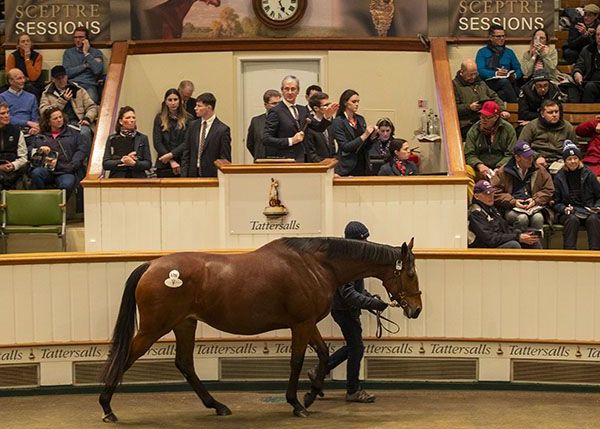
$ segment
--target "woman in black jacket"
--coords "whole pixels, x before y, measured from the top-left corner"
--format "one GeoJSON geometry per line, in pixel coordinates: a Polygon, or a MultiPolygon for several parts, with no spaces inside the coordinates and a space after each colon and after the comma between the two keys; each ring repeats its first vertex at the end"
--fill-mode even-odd
{"type": "Polygon", "coordinates": [[[153,133],[153,141],[154,147],[157,153],[156,167],[158,177],[180,177],[180,164],[184,139],[188,121],[190,118],[181,101],[181,97],[179,93],[174,87],[166,91],[161,108],[161,112],[157,114],[154,120],[153,133]]]}
{"type": "Polygon", "coordinates": [[[86,137],[68,127],[66,115],[55,105],[44,111],[40,125],[40,133],[36,136],[32,148],[32,169],[30,173],[32,189],[58,188],[66,190],[68,198],[85,174],[85,162],[90,152],[90,143],[86,137]]]}
{"type": "Polygon", "coordinates": [[[385,163],[381,167],[378,174],[380,176],[406,176],[418,174],[418,168],[416,164],[409,160],[411,154],[408,141],[402,139],[393,139],[388,146],[388,157],[385,163]]]}
{"type": "Polygon", "coordinates": [[[105,171],[110,171],[110,178],[147,178],[145,170],[151,169],[152,164],[148,140],[147,136],[137,131],[136,126],[136,118],[134,109],[129,106],[124,106],[119,111],[117,124],[115,128],[115,134],[109,136],[105,148],[103,160],[103,167],[105,171]]]}
{"type": "Polygon", "coordinates": [[[364,176],[368,174],[369,166],[369,150],[372,144],[371,136],[376,136],[377,127],[367,124],[363,116],[357,114],[360,101],[359,94],[355,91],[351,89],[347,89],[341,95],[337,114],[331,126],[339,148],[338,155],[339,162],[336,167],[336,173],[342,176],[364,176]]]}

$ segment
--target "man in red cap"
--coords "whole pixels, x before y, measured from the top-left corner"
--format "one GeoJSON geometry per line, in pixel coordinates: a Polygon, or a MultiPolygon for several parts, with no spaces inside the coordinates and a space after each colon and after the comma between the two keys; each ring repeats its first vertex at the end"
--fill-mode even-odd
{"type": "Polygon", "coordinates": [[[500,117],[501,109],[495,101],[485,101],[479,113],[480,120],[473,125],[467,134],[464,151],[467,165],[467,173],[472,181],[469,187],[469,200],[472,195],[472,186],[477,179],[489,179],[495,174],[495,170],[510,160],[516,140],[516,133],[513,126],[508,122],[500,117]]]}

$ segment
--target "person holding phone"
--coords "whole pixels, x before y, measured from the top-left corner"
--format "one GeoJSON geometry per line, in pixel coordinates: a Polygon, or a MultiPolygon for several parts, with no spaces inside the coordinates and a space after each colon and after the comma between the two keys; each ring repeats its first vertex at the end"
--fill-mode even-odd
{"type": "Polygon", "coordinates": [[[66,69],[68,77],[71,81],[76,83],[85,88],[95,104],[99,104],[100,95],[98,88],[98,81],[103,73],[104,69],[102,53],[97,49],[91,46],[89,38],[89,31],[84,25],[76,28],[73,34],[74,47],[65,50],[63,57],[63,65],[66,69]]]}
{"type": "Polygon", "coordinates": [[[556,49],[552,46],[548,45],[549,38],[545,30],[542,28],[535,30],[530,41],[529,49],[524,52],[521,59],[521,66],[524,79],[530,79],[535,73],[544,72],[552,81],[556,81],[557,75],[558,55],[556,49]]]}

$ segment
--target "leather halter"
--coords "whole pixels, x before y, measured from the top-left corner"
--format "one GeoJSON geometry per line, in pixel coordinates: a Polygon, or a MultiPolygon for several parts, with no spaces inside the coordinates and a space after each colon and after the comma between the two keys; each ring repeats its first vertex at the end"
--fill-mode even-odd
{"type": "MultiPolygon", "coordinates": [[[[400,307],[404,309],[404,308],[408,307],[408,303],[405,298],[420,296],[422,292],[420,290],[416,292],[409,293],[405,292],[403,288],[402,280],[400,277],[400,291],[398,295],[399,303],[400,307]]],[[[393,271],[393,276],[388,278],[383,281],[384,285],[388,281],[401,276],[401,273],[404,268],[401,260],[397,260],[394,272],[393,271]]],[[[386,288],[386,292],[387,292],[391,301],[395,300],[394,299],[389,291],[388,292],[386,288]]]]}

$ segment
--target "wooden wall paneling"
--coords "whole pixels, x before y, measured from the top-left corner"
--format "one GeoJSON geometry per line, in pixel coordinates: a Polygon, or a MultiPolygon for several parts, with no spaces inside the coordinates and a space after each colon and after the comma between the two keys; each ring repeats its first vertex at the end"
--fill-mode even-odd
{"type": "Polygon", "coordinates": [[[71,331],[73,326],[77,324],[77,320],[71,317],[72,308],[71,307],[69,276],[68,264],[53,264],[49,266],[49,284],[51,296],[52,340],[61,342],[68,341],[72,341],[71,331]]]}
{"type": "Polygon", "coordinates": [[[537,268],[539,272],[539,283],[537,289],[537,299],[540,307],[537,324],[539,325],[539,338],[556,338],[557,332],[557,303],[558,289],[562,286],[558,284],[558,264],[550,262],[542,264],[537,268]]]}
{"type": "MultiPolygon", "coordinates": [[[[594,301],[596,304],[600,304],[600,287],[597,286],[600,284],[600,264],[593,264],[594,268],[594,274],[593,278],[588,280],[594,285],[594,292],[593,290],[594,301]]],[[[594,328],[594,339],[600,339],[600,314],[598,311],[594,311],[593,316],[589,316],[591,318],[593,317],[592,324],[594,328]]]]}
{"type": "Polygon", "coordinates": [[[500,336],[504,338],[519,338],[519,281],[518,279],[519,271],[514,261],[496,261],[500,267],[499,278],[489,280],[498,282],[502,285],[501,294],[501,319],[500,317],[501,327],[500,336]]]}
{"type": "Polygon", "coordinates": [[[444,303],[445,311],[444,310],[445,318],[444,322],[445,336],[454,337],[464,337],[464,325],[463,320],[465,316],[463,306],[464,301],[463,276],[464,262],[459,260],[449,260],[445,262],[445,299],[444,303]]]}
{"type": "MultiPolygon", "coordinates": [[[[488,338],[499,338],[501,335],[501,308],[502,284],[494,280],[500,279],[501,271],[500,265],[497,260],[489,260],[485,261],[468,261],[471,262],[476,262],[476,266],[480,267],[481,276],[478,281],[481,289],[481,336],[488,338]]],[[[464,273],[469,276],[470,272],[464,273]]]]}
{"type": "Polygon", "coordinates": [[[446,283],[445,261],[441,260],[426,259],[416,259],[417,270],[422,297],[423,310],[420,317],[425,319],[425,323],[422,331],[423,336],[435,336],[439,337],[446,336],[446,327],[445,323],[446,315],[446,307],[445,303],[447,298],[446,283]]]}
{"type": "Polygon", "coordinates": [[[32,340],[36,342],[53,341],[53,322],[52,295],[50,277],[50,265],[44,264],[42,265],[36,265],[31,267],[31,282],[33,298],[32,303],[34,326],[34,336],[32,340]]]}
{"type": "Polygon", "coordinates": [[[539,338],[539,304],[538,299],[539,271],[543,263],[532,261],[523,261],[518,264],[519,272],[515,272],[513,276],[506,278],[507,282],[515,282],[519,284],[519,296],[518,300],[519,314],[519,338],[539,338]]]}
{"type": "Polygon", "coordinates": [[[70,325],[70,334],[69,336],[72,341],[88,341],[92,338],[91,331],[90,285],[88,281],[89,264],[74,264],[68,264],[68,277],[64,280],[68,283],[69,292],[70,310],[69,317],[72,322],[70,325]]]}
{"type": "Polygon", "coordinates": [[[16,282],[13,276],[13,267],[9,266],[0,266],[0,278],[2,278],[2,285],[0,288],[0,302],[2,306],[2,311],[0,311],[0,343],[8,344],[16,342],[16,320],[18,308],[15,306],[16,300],[16,290],[19,286],[17,280],[16,282]]]}
{"type": "MultiPolygon", "coordinates": [[[[92,263],[86,264],[86,270],[87,272],[86,279],[89,286],[89,300],[86,302],[79,302],[82,308],[89,311],[89,340],[94,341],[105,340],[110,338],[114,327],[114,322],[111,326],[110,320],[115,320],[110,318],[112,303],[109,302],[109,281],[107,278],[107,267],[109,263],[99,262],[101,263],[92,263]]],[[[124,283],[124,278],[119,280],[124,283]]]]}
{"type": "Polygon", "coordinates": [[[482,329],[483,324],[482,309],[482,295],[488,290],[480,284],[483,277],[483,266],[480,261],[463,261],[463,266],[461,272],[463,280],[462,326],[463,336],[476,338],[483,336],[482,329]]]}
{"type": "Polygon", "coordinates": [[[85,214],[85,226],[84,230],[85,238],[85,248],[86,252],[102,251],[102,230],[103,224],[102,209],[102,189],[99,187],[94,188],[90,187],[86,187],[85,190],[84,208],[85,214]]]}
{"type": "Polygon", "coordinates": [[[556,311],[557,327],[556,338],[576,338],[575,314],[578,310],[576,297],[574,292],[573,281],[574,274],[576,270],[577,265],[570,262],[557,262],[557,278],[559,286],[557,296],[557,301],[558,305],[556,311]]]}
{"type": "Polygon", "coordinates": [[[571,265],[576,265],[571,268],[573,274],[571,286],[575,297],[575,310],[574,314],[575,322],[575,339],[580,340],[587,341],[600,339],[600,335],[595,331],[591,316],[595,313],[595,309],[597,304],[595,300],[595,290],[598,289],[598,285],[595,281],[595,267],[591,264],[586,264],[578,268],[575,263],[571,265]]]}

